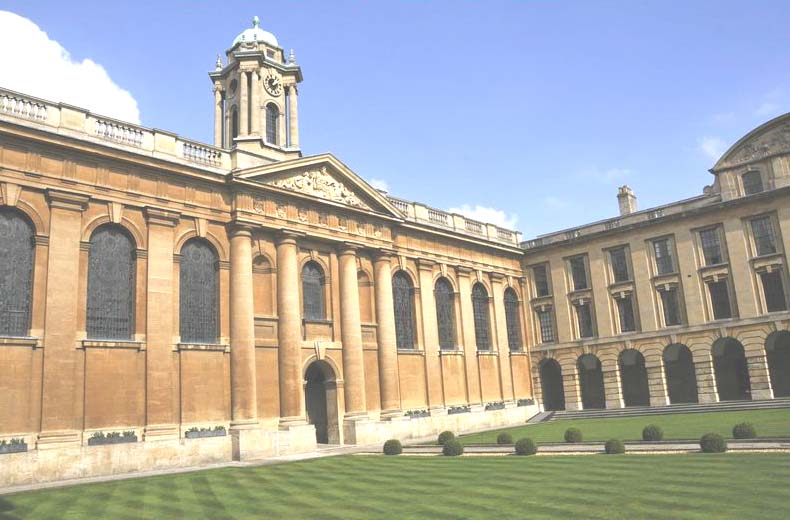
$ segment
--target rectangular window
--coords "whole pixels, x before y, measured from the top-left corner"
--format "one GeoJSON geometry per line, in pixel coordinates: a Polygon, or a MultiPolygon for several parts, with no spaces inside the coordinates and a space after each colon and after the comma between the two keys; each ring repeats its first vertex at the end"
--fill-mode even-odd
{"type": "Polygon", "coordinates": [[[678,301],[677,289],[673,287],[667,290],[660,291],[660,293],[664,315],[664,322],[666,326],[680,325],[681,323],[680,311],[678,301]]]}
{"type": "Polygon", "coordinates": [[[653,242],[657,271],[659,275],[668,274],[674,272],[674,261],[669,238],[665,238],[653,242]]]}
{"type": "Polygon", "coordinates": [[[554,327],[552,313],[549,309],[544,311],[537,311],[537,313],[540,329],[542,343],[551,343],[555,341],[554,327]]]}
{"type": "Polygon", "coordinates": [[[579,330],[579,336],[582,338],[588,338],[593,336],[593,331],[591,309],[589,303],[584,303],[575,306],[576,310],[579,330]]]}
{"type": "Polygon", "coordinates": [[[771,272],[765,272],[760,274],[766,303],[766,310],[769,312],[774,312],[787,310],[787,304],[784,291],[781,272],[776,270],[771,272]]]}
{"type": "Polygon", "coordinates": [[[708,285],[714,319],[718,320],[723,319],[732,318],[732,313],[728,289],[728,284],[726,280],[715,282],[709,282],[708,285]]]}
{"type": "Polygon", "coordinates": [[[620,323],[620,332],[631,332],[635,330],[635,324],[633,304],[632,297],[629,295],[616,300],[617,304],[620,323]]]}
{"type": "Polygon", "coordinates": [[[550,292],[546,265],[540,265],[533,267],[533,273],[535,288],[536,293],[537,297],[541,297],[550,295],[550,292]]]}
{"type": "Polygon", "coordinates": [[[774,234],[772,222],[770,217],[762,217],[751,221],[751,225],[755,244],[756,252],[758,256],[766,255],[776,253],[776,240],[774,234]]]}
{"type": "Polygon", "coordinates": [[[699,231],[700,239],[705,265],[716,265],[724,262],[722,252],[719,228],[712,228],[699,231]]]}
{"type": "Polygon", "coordinates": [[[763,191],[763,186],[762,179],[761,175],[759,171],[751,171],[744,174],[742,178],[745,194],[748,195],[759,193],[763,191]]]}
{"type": "Polygon", "coordinates": [[[627,258],[627,251],[626,247],[620,247],[615,249],[610,250],[610,259],[612,268],[613,278],[616,283],[627,281],[631,279],[627,258]]]}
{"type": "Polygon", "coordinates": [[[585,260],[585,256],[579,256],[569,259],[571,269],[571,273],[574,287],[574,290],[580,290],[588,288],[585,260]]]}

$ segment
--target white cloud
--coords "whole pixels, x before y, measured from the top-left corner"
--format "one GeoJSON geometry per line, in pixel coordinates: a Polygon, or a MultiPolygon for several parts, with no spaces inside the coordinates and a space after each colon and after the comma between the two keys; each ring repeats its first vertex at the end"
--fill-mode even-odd
{"type": "Polygon", "coordinates": [[[726,144],[721,138],[709,136],[701,138],[698,142],[698,149],[710,158],[717,161],[726,150],[726,144]]]}
{"type": "Polygon", "coordinates": [[[477,205],[473,207],[467,203],[459,207],[449,209],[448,212],[460,214],[464,216],[481,222],[493,224],[506,229],[515,229],[518,219],[516,214],[507,215],[504,211],[493,208],[477,205]]]}
{"type": "Polygon", "coordinates": [[[137,124],[141,121],[137,103],[131,94],[114,83],[102,66],[88,58],[74,62],[69,52],[56,41],[52,39],[31,20],[7,11],[0,11],[0,87],[5,88],[56,102],[62,102],[84,108],[96,113],[137,124]]]}
{"type": "Polygon", "coordinates": [[[780,108],[779,104],[771,102],[764,102],[755,110],[754,114],[760,117],[764,117],[772,115],[777,114],[780,108]]]}
{"type": "Polygon", "coordinates": [[[626,168],[618,168],[600,169],[595,167],[591,167],[580,171],[579,176],[583,178],[590,179],[601,183],[610,184],[622,181],[631,175],[631,170],[626,168]]]}
{"type": "Polygon", "coordinates": [[[389,192],[389,187],[388,183],[384,180],[376,178],[371,178],[368,183],[374,188],[385,192],[389,192]]]}

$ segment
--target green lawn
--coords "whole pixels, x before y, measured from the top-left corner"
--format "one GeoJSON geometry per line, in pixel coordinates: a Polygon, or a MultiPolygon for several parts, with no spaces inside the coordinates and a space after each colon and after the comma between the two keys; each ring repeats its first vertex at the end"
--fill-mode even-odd
{"type": "Polygon", "coordinates": [[[348,456],[252,468],[231,468],[88,485],[0,497],[0,519],[214,519],[260,519],[287,518],[368,519],[547,518],[600,518],[604,519],[669,518],[702,519],[787,518],[788,483],[790,479],[790,453],[742,454],[695,454],[660,455],[517,457],[416,457],[348,456]]]}
{"type": "Polygon", "coordinates": [[[597,419],[559,420],[492,431],[484,432],[461,437],[462,443],[495,443],[498,432],[509,431],[515,440],[524,437],[530,437],[537,442],[563,442],[563,434],[568,427],[580,428],[586,441],[603,441],[613,438],[625,440],[641,440],[642,429],[649,424],[656,424],[664,428],[665,440],[678,439],[698,439],[705,433],[716,432],[726,437],[731,437],[732,426],[740,422],[751,422],[755,427],[759,437],[790,437],[790,409],[779,409],[775,410],[760,410],[717,412],[597,419]]]}

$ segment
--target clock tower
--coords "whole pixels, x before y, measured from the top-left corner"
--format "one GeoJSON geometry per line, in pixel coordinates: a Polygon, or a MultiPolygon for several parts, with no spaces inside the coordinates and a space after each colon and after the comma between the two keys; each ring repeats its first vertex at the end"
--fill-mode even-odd
{"type": "Polygon", "coordinates": [[[215,96],[215,129],[214,145],[228,149],[236,148],[277,161],[300,157],[298,126],[298,93],[297,84],[303,80],[300,67],[296,64],[293,49],[287,57],[273,34],[259,28],[259,20],[257,16],[253,18],[253,26],[245,30],[235,38],[230,48],[225,52],[226,64],[218,55],[215,70],[209,73],[215,96]]]}

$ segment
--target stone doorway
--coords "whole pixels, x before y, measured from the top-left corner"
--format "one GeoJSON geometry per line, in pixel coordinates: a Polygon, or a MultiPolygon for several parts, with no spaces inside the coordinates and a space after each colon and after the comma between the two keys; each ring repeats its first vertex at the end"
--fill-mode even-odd
{"type": "Polygon", "coordinates": [[[698,403],[698,395],[695,368],[692,354],[686,345],[677,343],[668,345],[664,350],[662,357],[664,362],[666,383],[670,404],[687,403],[698,403]]]}
{"type": "Polygon", "coordinates": [[[647,374],[644,357],[640,352],[634,349],[626,349],[621,352],[619,358],[619,364],[621,379],[623,401],[626,407],[635,406],[650,406],[650,400],[647,374]]]}
{"type": "Polygon", "coordinates": [[[539,369],[543,398],[544,410],[549,411],[557,411],[565,409],[565,400],[561,368],[558,362],[553,359],[549,358],[544,360],[539,364],[539,369]]]}
{"type": "Polygon", "coordinates": [[[327,362],[318,360],[311,363],[305,371],[305,402],[308,422],[314,426],[316,431],[316,441],[320,444],[340,444],[339,414],[337,402],[337,378],[334,370],[327,362]]]}
{"type": "Polygon", "coordinates": [[[751,400],[750,379],[743,346],[737,339],[726,337],[728,338],[720,338],[713,344],[712,348],[716,385],[720,401],[735,400],[751,400]]]}
{"type": "Polygon", "coordinates": [[[579,357],[578,362],[579,380],[581,392],[583,409],[601,409],[605,408],[605,394],[602,368],[600,360],[594,354],[585,354],[579,357]]]}
{"type": "Polygon", "coordinates": [[[766,340],[765,347],[770,379],[774,397],[790,397],[790,332],[786,331],[778,331],[770,334],[766,340]]]}

